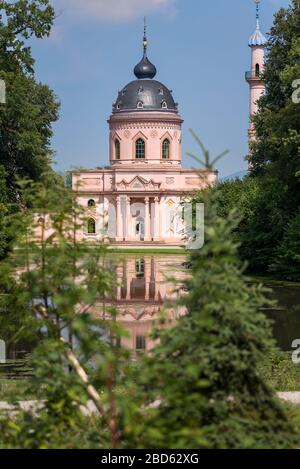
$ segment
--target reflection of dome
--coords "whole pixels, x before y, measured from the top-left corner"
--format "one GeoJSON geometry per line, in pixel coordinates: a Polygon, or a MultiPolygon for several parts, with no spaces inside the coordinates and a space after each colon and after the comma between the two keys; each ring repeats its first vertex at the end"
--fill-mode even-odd
{"type": "Polygon", "coordinates": [[[156,68],[149,60],[147,56],[147,44],[146,31],[145,29],[143,45],[144,51],[142,60],[134,67],[134,73],[137,78],[137,80],[131,82],[119,92],[117,100],[113,107],[113,113],[118,113],[124,111],[158,111],[177,112],[177,103],[175,103],[170,90],[163,84],[153,79],[157,73],[156,68]]]}
{"type": "Polygon", "coordinates": [[[126,85],[119,94],[113,109],[114,112],[119,112],[131,110],[138,111],[148,110],[171,111],[177,111],[177,103],[175,103],[170,90],[164,85],[156,80],[148,79],[141,79],[130,82],[127,86],[126,85]]]}

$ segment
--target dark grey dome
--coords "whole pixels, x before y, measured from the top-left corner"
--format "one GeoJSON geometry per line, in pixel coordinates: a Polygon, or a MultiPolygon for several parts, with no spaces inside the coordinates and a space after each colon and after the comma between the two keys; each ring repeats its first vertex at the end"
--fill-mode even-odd
{"type": "Polygon", "coordinates": [[[157,72],[156,67],[151,63],[147,57],[148,56],[144,56],[142,60],[138,63],[134,69],[134,73],[137,78],[140,79],[146,79],[148,78],[153,79],[155,76],[157,72]]]}
{"type": "Polygon", "coordinates": [[[113,113],[119,113],[129,111],[156,111],[177,112],[178,105],[174,101],[171,91],[161,83],[153,79],[157,73],[156,68],[149,60],[147,56],[147,47],[146,24],[145,22],[143,44],[143,59],[134,67],[134,74],[138,79],[131,82],[119,92],[117,100],[113,105],[113,113]]]}
{"type": "Polygon", "coordinates": [[[147,111],[151,110],[171,112],[177,112],[178,104],[174,102],[172,93],[164,84],[152,79],[139,79],[131,82],[120,91],[116,102],[113,106],[113,112],[116,113],[124,111],[147,111]]]}

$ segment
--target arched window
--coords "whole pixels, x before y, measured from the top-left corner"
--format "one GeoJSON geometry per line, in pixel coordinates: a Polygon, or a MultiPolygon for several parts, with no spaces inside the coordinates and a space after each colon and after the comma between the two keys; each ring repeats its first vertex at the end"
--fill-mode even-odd
{"type": "Polygon", "coordinates": [[[141,138],[139,138],[136,142],[136,159],[145,159],[145,141],[141,138]]]}
{"type": "Polygon", "coordinates": [[[120,160],[121,153],[120,146],[120,142],[117,138],[115,141],[115,158],[116,160],[120,160]]]}
{"type": "Polygon", "coordinates": [[[165,139],[163,142],[162,147],[162,159],[166,159],[166,160],[170,159],[170,143],[169,139],[165,139]]]}
{"type": "Polygon", "coordinates": [[[94,219],[90,218],[87,223],[88,234],[95,234],[96,232],[96,223],[94,219]]]}
{"type": "Polygon", "coordinates": [[[162,101],[161,105],[163,109],[167,109],[167,103],[164,99],[164,101],[162,101]]]}
{"type": "Polygon", "coordinates": [[[91,199],[88,201],[88,207],[95,207],[96,205],[95,200],[91,199]]]}
{"type": "Polygon", "coordinates": [[[260,66],[257,62],[255,69],[255,74],[257,78],[260,74],[260,66]]]}

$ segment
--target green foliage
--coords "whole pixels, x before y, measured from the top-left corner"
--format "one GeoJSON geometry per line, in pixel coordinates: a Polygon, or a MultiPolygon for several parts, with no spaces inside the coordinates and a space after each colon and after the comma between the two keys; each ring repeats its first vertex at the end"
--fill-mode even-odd
{"type": "MultiPolygon", "coordinates": [[[[292,95],[293,91],[292,84],[294,80],[299,79],[300,75],[299,50],[300,44],[299,40],[300,4],[299,0],[292,0],[291,5],[287,10],[281,9],[275,16],[274,24],[271,29],[267,62],[264,73],[267,91],[260,103],[260,111],[255,118],[256,140],[253,146],[253,154],[250,159],[252,167],[254,173],[263,172],[276,176],[281,182],[281,187],[288,185],[290,189],[290,195],[299,202],[299,182],[295,175],[299,168],[300,127],[299,114],[299,104],[292,102],[292,95]],[[296,193],[292,194],[292,188],[297,189],[296,193]]],[[[292,200],[286,201],[292,208],[292,200]]]]}
{"type": "Polygon", "coordinates": [[[253,216],[255,209],[255,202],[260,192],[260,187],[257,179],[247,177],[242,180],[240,179],[236,179],[232,181],[226,181],[218,184],[214,189],[216,190],[218,206],[218,214],[222,217],[227,217],[230,211],[235,207],[237,212],[244,222],[253,216]]]}
{"type": "Polygon", "coordinates": [[[41,38],[50,34],[54,15],[54,11],[47,0],[18,0],[13,2],[9,1],[0,1],[0,79],[5,81],[6,89],[6,104],[0,104],[0,258],[6,255],[12,240],[8,232],[8,226],[7,216],[23,207],[24,201],[20,199],[17,183],[18,178],[29,178],[36,181],[43,180],[43,174],[50,171],[53,154],[50,145],[52,134],[52,123],[57,120],[59,104],[52,91],[47,86],[37,82],[34,76],[34,60],[31,53],[31,48],[25,43],[32,37],[41,38]]]}
{"type": "Polygon", "coordinates": [[[137,445],[144,447],[174,448],[178,447],[193,448],[262,448],[291,447],[293,443],[293,431],[277,399],[260,374],[259,365],[273,346],[269,321],[259,310],[268,303],[265,297],[266,290],[260,285],[250,285],[243,273],[243,267],[237,259],[237,246],[231,241],[232,231],[237,225],[236,215],[232,213],[225,220],[217,216],[214,199],[211,195],[206,200],[205,247],[191,254],[191,274],[186,283],[188,294],[181,300],[189,312],[170,329],[157,331],[156,337],[161,342],[145,360],[137,379],[142,383],[141,398],[146,395],[148,409],[145,419],[135,426],[137,445]]]}
{"type": "Polygon", "coordinates": [[[115,422],[115,399],[113,389],[121,378],[116,373],[119,361],[128,360],[128,354],[115,346],[123,333],[115,319],[115,311],[109,308],[105,311],[97,310],[114,285],[113,268],[106,259],[106,251],[102,245],[94,246],[92,250],[86,249],[85,245],[77,242],[77,232],[86,221],[84,210],[76,204],[73,194],[61,185],[51,188],[51,180],[45,184],[39,184],[28,181],[20,183],[20,193],[31,209],[25,209],[21,216],[17,213],[11,223],[19,232],[18,243],[6,260],[2,261],[0,270],[2,290],[0,304],[1,330],[7,321],[6,335],[13,335],[14,341],[32,337],[38,342],[31,360],[34,376],[29,383],[28,393],[45,402],[43,410],[36,417],[27,412],[19,416],[16,421],[2,419],[0,423],[3,447],[45,448],[63,446],[64,436],[75,444],[76,435],[83,431],[84,419],[80,408],[91,397],[89,391],[90,387],[101,390],[101,401],[96,403],[103,409],[98,419],[103,429],[97,440],[99,447],[117,444],[118,437],[115,422]],[[87,383],[80,377],[79,366],[88,377],[87,383]],[[78,363],[78,367],[69,357],[70,352],[78,363]]]}
{"type": "Polygon", "coordinates": [[[50,34],[51,28],[54,18],[54,10],[48,0],[22,0],[8,1],[0,0],[0,8],[2,15],[0,22],[0,70],[5,69],[7,66],[9,70],[14,70],[19,69],[20,65],[25,71],[31,71],[34,63],[31,53],[30,47],[26,46],[24,41],[34,37],[41,38],[50,34]]]}
{"type": "Polygon", "coordinates": [[[300,281],[300,210],[297,215],[292,219],[291,219],[286,228],[283,240],[277,250],[275,258],[274,263],[271,267],[271,270],[282,277],[286,279],[296,281],[300,281]]]}
{"type": "Polygon", "coordinates": [[[300,243],[299,213],[292,216],[285,206],[288,195],[287,191],[280,192],[275,181],[253,176],[243,180],[231,181],[219,184],[212,190],[216,193],[218,208],[218,214],[225,217],[232,209],[236,209],[240,217],[240,221],[234,232],[234,238],[239,244],[239,253],[242,259],[247,261],[249,271],[256,273],[265,274],[271,273],[279,278],[297,281],[300,277],[300,265],[299,261],[300,243]]]}
{"type": "Polygon", "coordinates": [[[158,329],[153,337],[160,340],[150,355],[146,356],[136,376],[137,388],[135,399],[143,409],[135,419],[135,426],[127,429],[138,447],[179,448],[289,448],[295,444],[294,431],[273,391],[261,376],[259,366],[273,345],[270,323],[260,310],[273,302],[266,299],[267,290],[259,284],[251,284],[244,274],[244,267],[237,258],[237,244],[231,239],[239,221],[235,211],[230,211],[224,219],[218,215],[218,192],[209,190],[197,197],[205,204],[205,244],[202,249],[191,251],[190,258],[191,273],[185,283],[187,293],[179,303],[186,307],[187,314],[180,318],[172,328],[158,329]]]}
{"type": "Polygon", "coordinates": [[[294,91],[293,82],[300,78],[300,63],[299,59],[300,43],[299,36],[300,14],[300,0],[292,0],[290,7],[286,9],[281,9],[275,16],[274,24],[271,29],[264,78],[266,85],[266,93],[259,102],[259,111],[254,118],[256,136],[249,159],[251,164],[251,174],[257,178],[260,185],[260,196],[257,200],[254,216],[247,222],[249,226],[249,241],[252,243],[247,245],[247,240],[241,239],[242,244],[241,251],[245,257],[249,259],[255,271],[264,273],[268,271],[275,257],[276,273],[284,278],[299,278],[300,273],[299,264],[296,260],[297,252],[291,253],[292,246],[288,239],[293,239],[294,249],[300,242],[300,234],[292,233],[293,229],[289,223],[296,225],[296,218],[300,205],[300,132],[299,103],[293,102],[292,96],[294,91]],[[294,266],[289,269],[287,265],[288,259],[294,261],[294,266]],[[288,225],[289,234],[285,233],[288,225]]]}
{"type": "Polygon", "coordinates": [[[14,418],[0,417],[0,447],[5,448],[237,448],[286,448],[295,446],[294,430],[272,390],[262,378],[259,366],[273,345],[269,323],[260,309],[270,303],[265,298],[266,290],[259,284],[251,285],[244,276],[244,268],[237,258],[237,244],[231,240],[238,223],[236,213],[231,211],[223,218],[218,215],[218,191],[207,191],[198,197],[205,202],[206,214],[205,232],[206,242],[203,248],[190,253],[191,272],[185,283],[187,292],[180,301],[180,307],[186,307],[186,313],[175,324],[168,324],[163,316],[154,336],[158,343],[149,355],[143,356],[136,365],[130,364],[130,354],[117,346],[123,333],[113,309],[98,310],[115,285],[113,268],[102,245],[95,245],[92,250],[77,241],[77,233],[86,221],[85,209],[76,204],[75,195],[61,184],[52,187],[52,178],[45,175],[43,183],[21,182],[18,189],[28,208],[10,218],[12,229],[18,233],[15,249],[0,266],[0,319],[8,322],[7,333],[18,338],[31,338],[37,342],[32,357],[33,379],[28,382],[27,392],[42,402],[42,408],[34,413],[20,412],[14,418]],[[93,417],[84,417],[81,410],[92,396],[97,411],[93,417]],[[18,327],[9,325],[10,319],[18,327]]]}
{"type": "Polygon", "coordinates": [[[24,380],[2,379],[0,374],[0,401],[9,401],[13,398],[13,399],[24,400],[32,400],[37,397],[28,393],[26,382],[24,384],[24,380]]]}
{"type": "Polygon", "coordinates": [[[36,82],[34,78],[20,73],[7,72],[1,71],[0,78],[5,79],[7,92],[7,101],[0,110],[0,163],[6,168],[6,181],[12,198],[16,198],[16,177],[26,177],[36,180],[40,180],[43,173],[49,170],[52,157],[50,141],[52,134],[51,124],[57,119],[58,105],[52,91],[46,86],[36,82]]]}
{"type": "Polygon", "coordinates": [[[274,350],[273,352],[269,352],[259,366],[260,372],[263,378],[271,387],[277,391],[287,392],[290,391],[299,391],[300,387],[300,369],[299,364],[294,364],[291,356],[291,352],[285,352],[274,350]]]}
{"type": "Polygon", "coordinates": [[[7,219],[7,215],[9,211],[8,201],[8,197],[6,185],[5,171],[4,167],[0,164],[0,259],[5,255],[7,248],[7,225],[6,227],[7,219]]]}
{"type": "Polygon", "coordinates": [[[220,216],[226,216],[231,210],[236,209],[240,217],[240,221],[237,227],[234,231],[235,240],[239,243],[239,253],[242,259],[247,261],[249,271],[257,273],[268,273],[270,266],[275,255],[278,244],[283,237],[284,229],[288,223],[290,214],[284,209],[286,193],[279,191],[275,181],[269,180],[265,180],[260,177],[255,177],[251,176],[242,180],[230,181],[219,184],[213,189],[216,193],[218,208],[218,212],[220,216]]]}
{"type": "Polygon", "coordinates": [[[256,137],[249,156],[251,176],[242,181],[235,181],[222,184],[217,186],[219,210],[219,214],[227,213],[233,208],[237,208],[242,219],[235,231],[235,238],[240,244],[239,252],[243,260],[247,260],[250,270],[255,273],[266,274],[273,271],[278,277],[296,280],[300,278],[299,254],[300,238],[299,224],[297,215],[300,207],[300,130],[299,105],[291,100],[294,90],[292,83],[300,77],[299,46],[300,0],[293,0],[289,8],[280,10],[275,16],[274,24],[271,29],[264,78],[266,85],[266,93],[259,102],[259,111],[254,118],[256,137]]]}

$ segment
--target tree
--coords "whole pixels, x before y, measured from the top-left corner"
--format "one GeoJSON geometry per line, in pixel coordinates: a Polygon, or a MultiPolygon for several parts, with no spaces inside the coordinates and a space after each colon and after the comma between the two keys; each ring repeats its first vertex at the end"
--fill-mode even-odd
{"type": "Polygon", "coordinates": [[[282,191],[278,191],[278,186],[276,181],[271,182],[269,177],[267,182],[257,176],[248,176],[242,180],[230,181],[218,184],[213,190],[216,192],[216,200],[218,207],[218,214],[222,217],[227,216],[231,210],[236,209],[240,219],[239,223],[234,232],[234,239],[239,245],[239,254],[242,260],[247,261],[247,267],[248,271],[259,274],[268,273],[271,262],[274,257],[279,243],[282,238],[284,226],[289,222],[290,214],[284,208],[286,193],[282,191]]]}
{"type": "Polygon", "coordinates": [[[222,184],[216,189],[219,193],[219,213],[235,205],[241,212],[242,219],[235,233],[240,245],[239,252],[242,258],[248,261],[249,270],[263,275],[275,270],[271,266],[276,256],[276,273],[280,276],[279,258],[283,260],[282,253],[278,258],[277,253],[279,246],[284,246],[283,241],[286,227],[298,212],[300,205],[300,134],[299,104],[293,99],[294,89],[293,84],[300,76],[300,64],[299,60],[300,46],[299,34],[300,14],[300,0],[292,0],[291,5],[288,9],[281,9],[275,16],[274,24],[270,32],[267,59],[264,74],[266,92],[259,102],[259,111],[254,117],[256,138],[253,143],[249,157],[250,165],[250,177],[239,183],[222,184]]]}
{"type": "Polygon", "coordinates": [[[50,170],[52,154],[50,143],[52,133],[51,124],[58,119],[58,103],[53,93],[47,86],[37,82],[34,76],[34,60],[31,53],[31,48],[25,45],[25,41],[32,37],[41,38],[50,34],[55,12],[47,0],[19,0],[14,2],[0,1],[0,10],[3,14],[0,19],[0,79],[4,80],[6,85],[6,103],[0,106],[0,163],[5,167],[7,184],[9,189],[9,196],[15,201],[16,178],[20,177],[35,180],[41,180],[43,173],[50,170]]]}
{"type": "Polygon", "coordinates": [[[0,21],[0,70],[5,69],[9,71],[15,71],[21,69],[24,71],[33,72],[34,60],[32,56],[30,47],[26,46],[24,42],[33,37],[42,38],[50,34],[55,15],[53,7],[50,5],[49,0],[20,0],[10,1],[0,0],[0,7],[1,16],[0,21]]]}
{"type": "Polygon", "coordinates": [[[43,174],[51,169],[52,155],[50,144],[52,133],[51,125],[57,118],[58,105],[52,92],[47,86],[37,83],[33,76],[27,76],[22,73],[2,72],[0,77],[6,81],[7,101],[0,111],[0,162],[6,170],[6,180],[10,198],[13,202],[17,200],[16,179],[26,177],[36,181],[42,180],[43,174]]]}
{"type": "Polygon", "coordinates": [[[265,175],[264,184],[268,185],[268,180],[271,180],[271,185],[276,183],[277,191],[284,193],[284,206],[283,210],[287,211],[292,215],[296,213],[300,204],[300,181],[297,175],[300,169],[300,132],[299,105],[292,98],[294,91],[293,82],[300,78],[300,63],[299,59],[300,47],[299,31],[300,17],[300,0],[292,0],[291,5],[288,9],[281,9],[275,16],[275,21],[270,33],[267,60],[264,73],[264,78],[266,85],[266,94],[260,101],[259,111],[254,119],[256,138],[253,144],[252,152],[249,158],[254,175],[261,174],[265,175]]]}
{"type": "Polygon", "coordinates": [[[271,271],[288,280],[300,281],[300,210],[295,217],[291,219],[286,228],[283,240],[277,249],[273,264],[271,267],[271,271]]]}
{"type": "Polygon", "coordinates": [[[136,444],[145,447],[174,448],[284,448],[294,446],[293,430],[276,396],[260,376],[259,365],[273,346],[270,324],[261,309],[269,303],[265,296],[267,291],[260,285],[250,283],[244,275],[244,266],[237,258],[237,244],[232,241],[232,232],[236,229],[238,218],[235,211],[231,211],[224,219],[217,215],[218,208],[216,192],[209,190],[198,196],[197,201],[205,202],[205,244],[202,249],[191,251],[190,256],[191,271],[186,282],[187,294],[182,297],[181,304],[186,306],[187,314],[179,319],[171,329],[157,331],[155,337],[160,343],[145,360],[136,378],[142,385],[139,398],[147,396],[146,407],[142,411],[146,418],[136,419],[136,425],[132,430],[136,438],[136,444]]]}
{"type": "Polygon", "coordinates": [[[5,172],[4,167],[0,165],[0,259],[5,255],[7,246],[7,237],[6,216],[9,210],[8,205],[8,197],[7,193],[6,184],[5,172]]]}
{"type": "Polygon", "coordinates": [[[49,35],[54,17],[54,11],[47,0],[18,0],[13,2],[0,1],[0,79],[5,81],[6,89],[6,104],[0,104],[0,164],[3,169],[2,176],[5,180],[5,195],[10,203],[1,211],[0,242],[0,257],[6,253],[9,248],[10,239],[5,228],[5,215],[21,207],[26,202],[21,200],[17,182],[18,178],[29,178],[35,181],[43,181],[43,174],[50,172],[53,155],[51,148],[52,123],[57,120],[59,104],[54,94],[47,86],[36,81],[34,74],[34,60],[31,53],[31,48],[26,45],[26,41],[32,37],[40,38],[49,35]]]}
{"type": "Polygon", "coordinates": [[[86,221],[85,211],[77,204],[73,193],[57,183],[54,191],[51,177],[48,184],[25,182],[20,183],[20,192],[28,204],[21,215],[17,213],[11,219],[11,224],[19,235],[14,250],[0,266],[1,289],[0,302],[0,321],[9,325],[6,329],[14,334],[14,341],[30,337],[35,338],[38,345],[34,348],[31,363],[34,376],[28,387],[44,404],[36,416],[29,412],[21,413],[14,422],[6,418],[0,420],[1,436],[0,447],[44,448],[84,446],[115,447],[119,444],[119,429],[115,388],[123,375],[119,369],[119,362],[128,361],[128,354],[117,346],[123,332],[115,320],[115,311],[108,307],[102,311],[97,309],[115,285],[112,262],[106,259],[106,250],[101,244],[90,247],[77,242],[77,232],[86,221]],[[81,409],[89,399],[93,402],[96,414],[93,418],[85,419],[81,409]],[[85,435],[85,427],[89,428],[85,435]]]}

